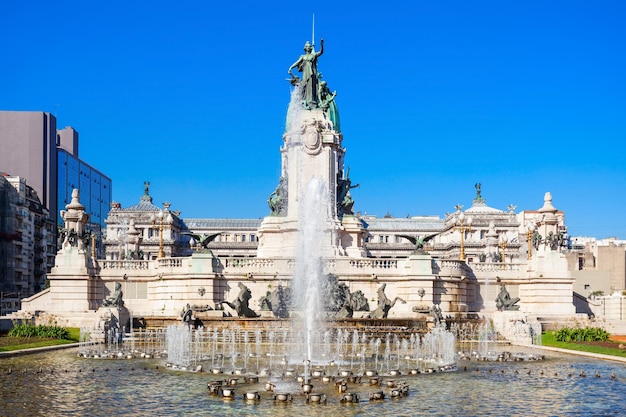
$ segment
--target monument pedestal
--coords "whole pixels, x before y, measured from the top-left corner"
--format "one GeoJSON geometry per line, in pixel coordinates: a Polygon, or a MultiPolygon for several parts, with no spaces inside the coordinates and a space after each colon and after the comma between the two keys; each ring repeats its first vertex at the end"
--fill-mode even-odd
{"type": "Polygon", "coordinates": [[[541,333],[541,325],[538,321],[529,322],[527,317],[523,311],[495,311],[488,316],[492,319],[495,330],[511,343],[519,345],[532,345],[533,341],[533,337],[536,332],[541,333]]]}

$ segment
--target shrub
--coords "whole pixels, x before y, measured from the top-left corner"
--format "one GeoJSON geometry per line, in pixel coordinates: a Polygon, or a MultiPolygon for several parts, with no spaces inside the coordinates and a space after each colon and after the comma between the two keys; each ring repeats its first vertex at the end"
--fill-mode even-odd
{"type": "Polygon", "coordinates": [[[65,339],[69,339],[70,335],[69,331],[67,329],[57,326],[47,326],[41,325],[35,326],[31,324],[20,324],[15,326],[9,331],[8,336],[13,337],[37,337],[46,338],[65,339]]]}
{"type": "Polygon", "coordinates": [[[555,335],[555,340],[561,342],[578,342],[601,341],[608,341],[610,334],[606,330],[596,327],[588,327],[584,328],[563,328],[557,331],[555,335]]]}

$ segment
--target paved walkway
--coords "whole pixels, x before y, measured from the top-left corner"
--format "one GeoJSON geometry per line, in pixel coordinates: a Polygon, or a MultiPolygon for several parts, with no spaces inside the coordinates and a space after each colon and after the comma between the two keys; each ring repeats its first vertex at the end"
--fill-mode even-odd
{"type": "Polygon", "coordinates": [[[588,352],[573,350],[559,348],[546,346],[532,345],[533,348],[539,348],[545,350],[563,353],[594,358],[604,360],[616,361],[619,362],[626,363],[626,357],[621,357],[609,355],[588,352]]]}
{"type": "Polygon", "coordinates": [[[81,344],[78,343],[72,343],[68,344],[64,344],[51,346],[47,346],[35,348],[15,350],[0,352],[0,358],[17,356],[22,355],[40,353],[50,351],[72,348],[77,347],[81,344]]]}

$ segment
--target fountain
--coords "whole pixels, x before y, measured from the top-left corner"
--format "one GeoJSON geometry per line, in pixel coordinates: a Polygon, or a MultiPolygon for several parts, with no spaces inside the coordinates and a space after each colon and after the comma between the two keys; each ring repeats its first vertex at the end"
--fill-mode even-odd
{"type": "Polygon", "coordinates": [[[328,195],[323,183],[319,178],[313,178],[308,184],[302,200],[304,209],[300,213],[300,232],[292,294],[292,308],[294,312],[292,320],[292,332],[302,333],[301,343],[295,344],[291,357],[294,361],[299,361],[305,365],[305,378],[309,377],[309,365],[313,363],[321,363],[322,359],[329,360],[318,356],[314,356],[314,348],[318,340],[318,336],[324,332],[323,324],[325,319],[321,303],[321,287],[323,283],[323,255],[322,251],[324,243],[328,242],[328,213],[319,207],[327,207],[328,195]]]}
{"type": "MultiPolygon", "coordinates": [[[[528,398],[542,396],[526,389],[529,375],[539,369],[535,362],[544,357],[532,348],[514,349],[504,342],[490,320],[464,324],[444,317],[439,304],[429,306],[422,302],[426,290],[415,284],[421,305],[412,311],[434,316],[429,331],[424,317],[418,327],[390,326],[388,316],[397,301],[405,302],[403,298],[384,295],[387,284],[395,279],[371,277],[369,294],[378,290],[378,306],[361,319],[352,318],[359,309],[349,298],[362,298],[358,304],[368,306],[367,298],[330,276],[328,265],[340,260],[368,261],[359,242],[364,234],[353,217],[350,178],[343,165],[344,153],[334,97],[311,87],[319,82],[315,61],[319,55],[310,44],[296,68],[312,65],[303,81],[294,76],[283,147],[283,169],[279,185],[269,199],[271,213],[261,225],[258,258],[287,260],[292,269],[291,284],[284,289],[288,297],[269,298],[273,317],[260,317],[249,305],[252,295],[253,280],[251,274],[221,280],[240,291],[234,301],[217,300],[219,305],[229,305],[238,317],[208,319],[203,327],[189,326],[190,320],[155,330],[131,329],[128,335],[122,325],[94,344],[93,329],[81,329],[80,358],[134,359],[115,363],[120,376],[113,377],[105,361],[93,361],[87,366],[109,390],[138,393],[142,401],[152,402],[178,394],[186,400],[175,411],[162,404],[150,412],[160,414],[195,412],[201,414],[233,413],[251,405],[257,415],[277,414],[267,403],[317,405],[324,404],[332,414],[340,407],[361,406],[363,415],[381,415],[379,404],[385,404],[387,414],[443,413],[468,415],[483,413],[504,414],[528,412],[528,398]],[[342,304],[330,307],[328,287],[343,294],[342,304]],[[481,408],[468,409],[466,393],[470,393],[481,408]],[[410,396],[414,384],[419,384],[420,396],[410,396]],[[165,366],[156,365],[152,358],[164,358],[165,366]],[[437,383],[420,383],[420,378],[432,378],[437,383]],[[137,376],[135,372],[142,367],[145,374],[137,376]],[[493,391],[502,394],[494,402],[493,391]],[[284,298],[292,300],[288,309],[284,298]],[[507,409],[498,408],[503,401],[507,409]],[[507,383],[515,387],[507,391],[507,383]]],[[[574,365],[568,360],[544,361],[546,373],[574,374],[573,367],[585,368],[591,375],[588,362],[574,365]]],[[[538,340],[542,329],[519,320],[512,322],[510,335],[538,340]]],[[[43,361],[81,374],[85,360],[43,356],[43,361]]],[[[94,399],[100,408],[84,412],[91,415],[110,415],[113,404],[104,396],[94,399]]],[[[546,401],[553,401],[565,408],[571,401],[553,396],[563,384],[551,380],[546,401]]],[[[424,276],[430,280],[431,260],[422,251],[413,255],[414,262],[426,265],[424,276]]],[[[8,398],[15,402],[12,389],[23,390],[8,376],[0,376],[8,398]]],[[[78,378],[62,381],[84,395],[85,380],[78,378]]],[[[52,402],[55,411],[63,410],[54,397],[34,394],[44,404],[52,402]]],[[[121,306],[121,290],[106,303],[113,308],[121,306]]],[[[626,378],[623,370],[605,365],[601,370],[626,378]]],[[[131,401],[122,404],[120,409],[132,414],[131,401]]],[[[503,306],[513,309],[514,302],[502,296],[503,306]]],[[[588,391],[569,386],[584,398],[588,391]]],[[[192,309],[188,305],[186,318],[191,319],[192,309]]],[[[620,407],[620,401],[610,401],[611,406],[620,407]]],[[[545,406],[532,414],[545,413],[545,406]]],[[[58,368],[47,370],[58,374],[58,368]]],[[[356,277],[362,282],[370,278],[356,277]]],[[[110,397],[127,399],[124,395],[110,397]]],[[[17,360],[11,366],[21,366],[17,360]]]]}

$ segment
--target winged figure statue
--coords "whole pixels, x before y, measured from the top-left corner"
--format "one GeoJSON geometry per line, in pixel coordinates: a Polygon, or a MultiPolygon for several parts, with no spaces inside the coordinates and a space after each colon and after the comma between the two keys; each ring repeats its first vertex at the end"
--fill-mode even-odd
{"type": "Polygon", "coordinates": [[[405,238],[411,242],[415,247],[413,254],[425,254],[424,247],[426,243],[439,234],[433,234],[422,237],[410,235],[396,235],[399,237],[405,238]]]}
{"type": "Polygon", "coordinates": [[[208,245],[218,236],[223,233],[221,232],[210,234],[197,234],[190,232],[181,232],[181,235],[185,235],[189,236],[195,240],[198,249],[202,251],[209,251],[208,245]]]}

